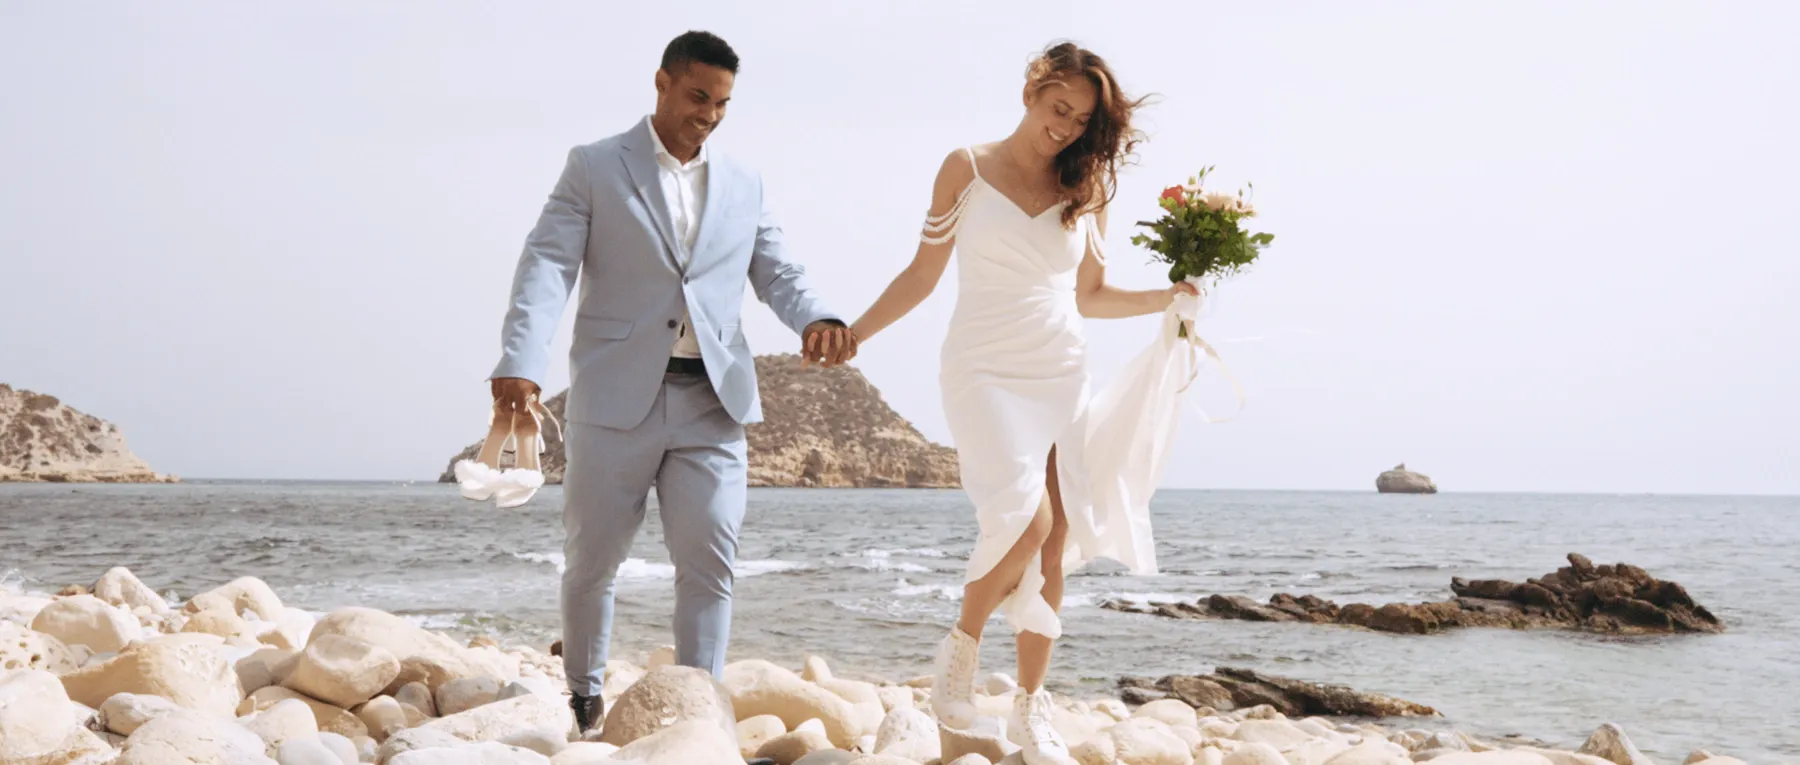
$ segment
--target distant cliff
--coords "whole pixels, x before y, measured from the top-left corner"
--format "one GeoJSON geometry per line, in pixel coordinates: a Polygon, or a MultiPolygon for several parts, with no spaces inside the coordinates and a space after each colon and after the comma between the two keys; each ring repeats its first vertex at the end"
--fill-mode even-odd
{"type": "Polygon", "coordinates": [[[179,479],[155,473],[148,465],[129,450],[119,429],[113,424],[66,406],[55,397],[0,384],[0,482],[171,482],[179,479]]]}
{"type": "MultiPolygon", "coordinates": [[[[960,485],[955,451],[925,439],[914,427],[885,404],[878,390],[859,372],[850,367],[800,369],[798,355],[784,354],[757,357],[756,362],[765,420],[747,428],[750,485],[768,487],[875,488],[881,487],[954,488],[960,485]]],[[[548,483],[561,483],[566,463],[562,443],[546,430],[545,472],[548,483]]],[[[567,396],[566,390],[547,400],[545,405],[561,420],[567,396]]],[[[448,464],[477,455],[479,442],[452,458],[448,464]]],[[[439,480],[450,483],[455,480],[448,468],[439,480]]],[[[510,464],[510,455],[503,457],[503,464],[510,464]]]]}

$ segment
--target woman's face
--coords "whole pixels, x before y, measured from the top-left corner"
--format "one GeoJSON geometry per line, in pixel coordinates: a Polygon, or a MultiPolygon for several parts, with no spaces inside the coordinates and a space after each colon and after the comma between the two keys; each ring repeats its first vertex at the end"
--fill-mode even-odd
{"type": "Polygon", "coordinates": [[[1025,94],[1027,111],[1027,133],[1033,146],[1045,156],[1055,156],[1079,138],[1085,131],[1098,100],[1097,89],[1087,76],[1065,79],[1057,79],[1044,83],[1029,83],[1025,94]]]}

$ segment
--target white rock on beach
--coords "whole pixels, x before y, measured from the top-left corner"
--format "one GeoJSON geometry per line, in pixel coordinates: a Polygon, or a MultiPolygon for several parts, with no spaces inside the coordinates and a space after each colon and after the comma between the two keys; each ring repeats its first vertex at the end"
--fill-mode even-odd
{"type": "Polygon", "coordinates": [[[1160,720],[1147,717],[1135,717],[1119,723],[1109,730],[1119,761],[1136,765],[1193,765],[1192,747],[1171,730],[1169,725],[1160,720]]]}
{"type": "Polygon", "coordinates": [[[694,719],[681,722],[639,739],[620,749],[613,755],[612,761],[621,763],[640,762],[644,765],[681,765],[687,763],[717,763],[728,764],[742,761],[736,741],[712,719],[694,719]]]}
{"type": "Polygon", "coordinates": [[[786,726],[779,717],[764,714],[746,718],[737,722],[736,734],[740,747],[740,752],[745,759],[753,758],[760,747],[768,741],[788,732],[786,726]]]}
{"type": "Polygon", "coordinates": [[[422,682],[433,691],[452,680],[465,677],[491,677],[503,680],[514,679],[506,673],[506,664],[497,659],[497,655],[465,648],[448,638],[428,631],[400,617],[374,609],[358,607],[336,609],[317,621],[309,642],[315,642],[330,634],[362,640],[385,649],[400,660],[401,670],[390,686],[378,692],[398,691],[398,687],[411,682],[422,682]]]}
{"type": "Polygon", "coordinates": [[[470,743],[446,731],[421,728],[413,728],[397,732],[380,744],[373,762],[386,763],[403,753],[436,748],[458,748],[470,743]]]}
{"type": "Polygon", "coordinates": [[[1444,765],[1551,765],[1551,761],[1543,756],[1533,751],[1516,750],[1498,750],[1482,752],[1454,751],[1433,758],[1428,761],[1444,765]]]}
{"type": "Polygon", "coordinates": [[[396,733],[407,728],[422,724],[423,720],[414,720],[408,715],[406,706],[389,696],[379,696],[351,710],[365,725],[369,735],[379,743],[396,733]]]}
{"type": "Polygon", "coordinates": [[[258,650],[234,663],[234,668],[238,676],[240,689],[247,696],[260,689],[274,685],[280,685],[298,662],[300,652],[270,647],[258,650]]]}
{"type": "Polygon", "coordinates": [[[435,695],[436,707],[440,715],[447,716],[462,712],[497,701],[502,687],[501,681],[497,678],[489,677],[457,678],[446,683],[438,689],[435,695]]]}
{"type": "Polygon", "coordinates": [[[267,754],[275,756],[284,743],[294,740],[317,740],[318,732],[317,722],[311,708],[298,699],[288,699],[266,709],[238,719],[238,723],[257,735],[265,742],[267,754]]]}
{"type": "Polygon", "coordinates": [[[1282,752],[1270,744],[1258,742],[1248,743],[1225,755],[1222,760],[1222,765],[1290,765],[1290,761],[1283,756],[1282,752]]]}
{"type": "MultiPolygon", "coordinates": [[[[1611,761],[1596,756],[1565,751],[1544,749],[1529,747],[1515,747],[1513,751],[1520,751],[1534,753],[1544,757],[1554,765],[1611,765],[1611,761]]],[[[1715,763],[1712,765],[1728,765],[1728,763],[1715,763]]]]}
{"type": "Polygon", "coordinates": [[[130,610],[145,606],[154,615],[161,616],[170,613],[171,609],[166,599],[140,580],[126,567],[114,567],[103,574],[93,587],[93,595],[107,603],[130,610]]]}
{"type": "Polygon", "coordinates": [[[550,759],[542,755],[522,748],[508,746],[494,742],[484,742],[455,748],[434,748],[410,751],[396,756],[386,762],[390,765],[549,765],[550,759]]]}
{"type": "Polygon", "coordinates": [[[773,759],[779,765],[785,764],[791,765],[810,754],[833,749],[832,744],[827,736],[818,730],[802,728],[775,737],[763,743],[754,754],[755,757],[773,759]]]}
{"type": "Polygon", "coordinates": [[[396,701],[413,707],[428,717],[436,717],[440,716],[431,690],[423,682],[412,682],[401,687],[391,694],[396,701]]]}
{"type": "Polygon", "coordinates": [[[192,615],[181,627],[180,632],[215,635],[222,638],[253,637],[253,632],[249,623],[237,614],[226,610],[214,609],[192,615]]]}
{"type": "Polygon", "coordinates": [[[726,736],[736,741],[737,722],[729,694],[707,671],[690,667],[664,665],[651,670],[636,684],[626,691],[606,713],[601,741],[623,747],[663,729],[688,721],[704,721],[716,727],[726,736]]]}
{"type": "Polygon", "coordinates": [[[345,765],[340,756],[325,745],[316,735],[310,738],[295,738],[287,740],[276,748],[273,755],[280,765],[345,765]]]}
{"type": "Polygon", "coordinates": [[[600,763],[612,763],[612,755],[618,751],[618,747],[603,742],[572,742],[559,753],[551,758],[552,765],[600,765],[600,763]]]}
{"type": "Polygon", "coordinates": [[[1005,734],[1005,721],[1000,718],[979,715],[968,729],[955,729],[940,724],[938,728],[941,755],[944,760],[953,760],[971,754],[977,754],[997,763],[1018,750],[1017,746],[1008,741],[1005,734]]]}
{"type": "Polygon", "coordinates": [[[84,645],[96,653],[114,653],[143,636],[142,626],[133,614],[90,595],[78,595],[58,599],[40,610],[31,623],[32,630],[53,636],[66,645],[84,645]]]}
{"type": "Polygon", "coordinates": [[[279,621],[285,609],[280,599],[266,583],[256,577],[241,577],[195,598],[214,603],[221,601],[229,603],[231,612],[238,614],[248,611],[265,621],[279,621]]]}
{"type": "Polygon", "coordinates": [[[56,676],[42,670],[25,669],[0,672],[0,762],[23,762],[58,751],[77,732],[77,708],[68,697],[61,683],[56,676]]]}
{"type": "Polygon", "coordinates": [[[185,708],[222,717],[231,717],[242,697],[235,671],[216,647],[189,636],[168,636],[133,645],[132,649],[103,662],[63,675],[61,679],[71,699],[96,709],[115,694],[128,693],[162,696],[185,708]]]}
{"type": "Polygon", "coordinates": [[[276,765],[275,761],[265,754],[266,744],[260,737],[229,719],[185,709],[150,721],[133,733],[126,743],[115,765],[276,765]]]}
{"type": "Polygon", "coordinates": [[[419,729],[445,732],[464,740],[476,742],[496,741],[518,733],[544,728],[572,729],[574,722],[572,710],[565,705],[559,705],[534,695],[529,695],[493,703],[457,714],[436,719],[423,725],[419,729]]]}
{"type": "Polygon", "coordinates": [[[877,731],[874,753],[906,758],[919,762],[924,762],[940,758],[942,754],[941,742],[936,729],[936,723],[928,715],[916,709],[907,708],[890,712],[882,722],[877,731]]]}
{"type": "Polygon", "coordinates": [[[119,693],[107,699],[98,710],[97,724],[104,730],[124,736],[128,736],[150,721],[184,708],[161,696],[127,693],[119,693]]]}
{"type": "Polygon", "coordinates": [[[1132,716],[1159,720],[1173,727],[1186,727],[1198,731],[1199,723],[1196,711],[1186,703],[1175,699],[1162,699],[1146,703],[1133,712],[1132,716]]]}
{"type": "Polygon", "coordinates": [[[285,701],[294,700],[302,702],[312,710],[317,730],[337,733],[348,738],[368,735],[368,730],[361,720],[347,710],[318,700],[281,686],[269,686],[255,692],[238,707],[239,717],[270,708],[285,701]]]}
{"type": "Polygon", "coordinates": [[[851,703],[853,723],[863,736],[873,736],[887,714],[875,686],[871,683],[834,677],[815,684],[851,703]]]}
{"type": "Polygon", "coordinates": [[[290,689],[341,708],[349,708],[362,704],[377,695],[400,674],[400,662],[396,656],[384,648],[363,640],[339,635],[323,635],[309,642],[281,684],[290,689]]]}
{"type": "MultiPolygon", "coordinates": [[[[345,765],[357,765],[361,760],[360,753],[355,741],[339,734],[328,732],[320,732],[318,736],[319,741],[345,765]]],[[[372,758],[375,748],[372,741],[368,751],[372,758]]]]}
{"type": "Polygon", "coordinates": [[[37,669],[60,675],[76,670],[81,664],[74,652],[55,637],[31,630],[24,626],[11,621],[0,621],[0,671],[28,669],[37,669]]]}
{"type": "Polygon", "coordinates": [[[1326,761],[1325,765],[1407,765],[1412,762],[1408,752],[1404,747],[1381,738],[1369,737],[1361,743],[1338,754],[1326,761]]]}
{"type": "Polygon", "coordinates": [[[838,695],[805,680],[791,671],[763,660],[751,659],[732,663],[726,667],[723,683],[731,694],[732,705],[739,719],[764,714],[774,714],[792,729],[810,719],[821,720],[831,745],[849,750],[864,733],[856,722],[857,713],[853,705],[838,695]]]}

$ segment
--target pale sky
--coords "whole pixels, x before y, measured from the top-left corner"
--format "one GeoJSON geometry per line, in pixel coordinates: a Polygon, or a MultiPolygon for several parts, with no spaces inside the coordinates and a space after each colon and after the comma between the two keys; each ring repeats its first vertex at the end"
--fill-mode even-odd
{"type": "MultiPolygon", "coordinates": [[[[1403,460],[1452,491],[1800,493],[1800,309],[1783,298],[1800,282],[1800,97],[1800,9],[1786,2],[1288,3],[909,2],[472,3],[0,3],[0,382],[46,392],[122,426],[132,448],[159,470],[195,477],[430,480],[485,428],[486,386],[517,254],[571,146],[625,131],[653,107],[652,74],[665,42],[687,28],[711,29],[732,43],[744,60],[731,112],[712,144],[761,168],[796,256],[846,319],[859,314],[912,255],[935,168],[952,147],[1002,138],[1016,125],[1024,64],[1049,41],[1070,37],[1108,57],[1128,91],[1161,95],[1141,119],[1151,138],[1120,182],[1108,278],[1135,289],[1167,283],[1126,241],[1163,186],[1213,164],[1222,183],[1255,182],[1263,228],[1278,235],[1259,267],[1225,287],[1203,329],[1247,388],[1249,407],[1230,423],[1183,425],[1167,486],[1370,490],[1376,473],[1403,460]]],[[[914,315],[867,345],[856,364],[930,438],[948,441],[935,378],[955,291],[950,278],[914,315]]],[[[1103,382],[1152,339],[1154,318],[1088,323],[1095,375],[1103,382]]],[[[749,339],[759,353],[791,351],[798,342],[759,304],[745,308],[749,339]]],[[[1228,387],[1213,374],[1193,398],[1218,415],[1233,409],[1228,387]]],[[[551,390],[567,386],[568,310],[556,344],[551,390]]]]}

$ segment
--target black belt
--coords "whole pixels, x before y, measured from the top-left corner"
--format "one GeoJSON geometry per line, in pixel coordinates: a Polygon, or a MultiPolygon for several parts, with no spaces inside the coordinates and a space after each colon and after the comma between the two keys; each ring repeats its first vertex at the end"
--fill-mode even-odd
{"type": "Polygon", "coordinates": [[[703,360],[699,358],[692,358],[670,357],[665,371],[674,374],[697,375],[705,375],[706,371],[703,360]]]}

